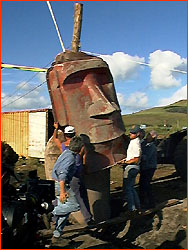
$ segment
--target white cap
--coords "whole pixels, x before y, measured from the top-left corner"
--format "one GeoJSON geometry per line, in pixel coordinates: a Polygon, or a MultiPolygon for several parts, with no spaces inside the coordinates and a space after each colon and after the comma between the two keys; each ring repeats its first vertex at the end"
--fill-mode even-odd
{"type": "Polygon", "coordinates": [[[66,134],[70,134],[75,133],[75,130],[73,126],[67,126],[66,128],[65,126],[64,133],[66,134]]]}

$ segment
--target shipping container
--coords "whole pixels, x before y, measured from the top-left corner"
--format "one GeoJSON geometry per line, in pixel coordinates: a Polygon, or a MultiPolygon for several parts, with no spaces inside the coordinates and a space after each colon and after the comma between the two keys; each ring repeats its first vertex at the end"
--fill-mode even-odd
{"type": "Polygon", "coordinates": [[[9,112],[1,112],[1,141],[4,141],[10,145],[19,156],[23,156],[27,158],[30,157],[34,157],[44,159],[44,156],[46,144],[53,133],[53,122],[54,122],[52,113],[52,109],[40,109],[36,110],[32,110],[9,112]]]}

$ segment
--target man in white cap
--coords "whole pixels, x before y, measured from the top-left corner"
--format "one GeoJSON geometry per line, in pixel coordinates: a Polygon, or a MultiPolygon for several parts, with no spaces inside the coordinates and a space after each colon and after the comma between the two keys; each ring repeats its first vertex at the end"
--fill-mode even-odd
{"type": "Polygon", "coordinates": [[[146,139],[143,143],[142,146],[142,154],[140,170],[139,192],[140,196],[141,208],[144,209],[151,209],[155,207],[155,203],[154,198],[152,192],[151,180],[152,180],[154,173],[157,167],[157,149],[155,143],[155,141],[157,137],[157,133],[153,130],[147,134],[146,139]]]}
{"type": "Polygon", "coordinates": [[[69,147],[70,140],[75,136],[75,130],[73,126],[66,126],[64,130],[65,142],[62,143],[57,137],[58,123],[56,122],[54,122],[54,127],[53,140],[56,145],[59,149],[61,153],[67,148],[65,147],[69,147]]]}

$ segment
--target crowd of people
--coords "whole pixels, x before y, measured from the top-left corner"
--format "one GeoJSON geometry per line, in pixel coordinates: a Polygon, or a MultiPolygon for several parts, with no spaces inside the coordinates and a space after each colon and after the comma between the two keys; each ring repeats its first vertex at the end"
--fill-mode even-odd
{"type": "MultiPolygon", "coordinates": [[[[76,136],[74,127],[70,126],[65,127],[64,132],[65,140],[63,143],[59,140],[57,135],[58,123],[54,123],[54,127],[53,140],[59,149],[61,154],[58,158],[52,170],[52,178],[55,180],[56,198],[54,209],[52,213],[55,224],[55,229],[53,235],[55,238],[59,238],[62,234],[63,229],[70,214],[72,212],[80,210],[84,218],[86,225],[92,225],[95,223],[92,217],[90,210],[87,192],[83,178],[83,161],[85,153],[85,150],[82,136],[76,136]]],[[[157,151],[155,141],[157,137],[157,133],[153,130],[148,133],[145,139],[145,131],[138,125],[133,125],[130,131],[130,140],[126,154],[126,158],[117,162],[118,164],[122,164],[123,168],[123,199],[127,205],[127,209],[129,213],[141,213],[141,212],[155,207],[155,203],[152,191],[151,181],[157,166],[157,151]],[[139,195],[136,191],[134,185],[138,173],[140,173],[139,186],[139,195]]]]}

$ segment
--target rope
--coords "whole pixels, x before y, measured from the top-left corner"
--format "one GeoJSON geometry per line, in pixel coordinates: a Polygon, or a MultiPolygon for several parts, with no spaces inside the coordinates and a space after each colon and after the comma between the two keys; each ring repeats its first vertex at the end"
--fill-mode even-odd
{"type": "MultiPolygon", "coordinates": [[[[6,96],[8,97],[2,100],[4,101],[0,104],[3,105],[10,97],[14,96],[15,93],[19,91],[19,89],[23,88],[25,85],[41,72],[45,72],[47,71],[46,67],[51,63],[53,62],[51,60],[47,65],[43,66],[46,68],[37,68],[39,70],[36,71],[34,71],[33,69],[37,69],[35,68],[37,67],[29,67],[25,66],[11,65],[15,67],[11,67],[14,69],[25,70],[26,70],[26,67],[28,71],[38,72],[36,73],[28,80],[20,87],[16,89],[13,93],[8,96],[6,96]],[[39,69],[40,69],[42,70],[40,72],[39,69]],[[22,68],[24,67],[24,69],[22,68]],[[30,69],[31,69],[32,69],[31,71],[30,69]]],[[[7,65],[11,66],[9,64],[3,64],[2,62],[1,67],[2,68],[3,68],[2,65],[7,65]]],[[[11,69],[12,68],[10,67],[6,67],[9,68],[11,69]]]]}
{"type": "Polygon", "coordinates": [[[29,67],[27,66],[14,65],[10,64],[1,63],[1,68],[14,69],[15,69],[26,71],[39,72],[47,72],[47,69],[45,68],[29,67]]]}
{"type": "Polygon", "coordinates": [[[49,1],[47,1],[47,4],[50,12],[53,20],[54,22],[54,24],[56,28],[57,33],[60,41],[61,47],[62,45],[63,52],[65,52],[65,48],[60,34],[56,21],[54,15],[49,1]]]}
{"type": "MultiPolygon", "coordinates": [[[[42,68],[31,67],[25,66],[13,65],[9,64],[1,63],[1,68],[15,69],[28,71],[39,72],[46,72],[47,70],[48,69],[42,68]]],[[[151,69],[153,66],[151,64],[137,61],[133,60],[127,59],[127,61],[138,64],[150,67],[151,69]]],[[[170,71],[184,74],[187,74],[187,71],[180,70],[176,69],[169,69],[170,71]]],[[[82,51],[85,53],[90,54],[92,55],[102,57],[100,56],[104,56],[106,55],[98,54],[97,53],[82,51]]]]}

